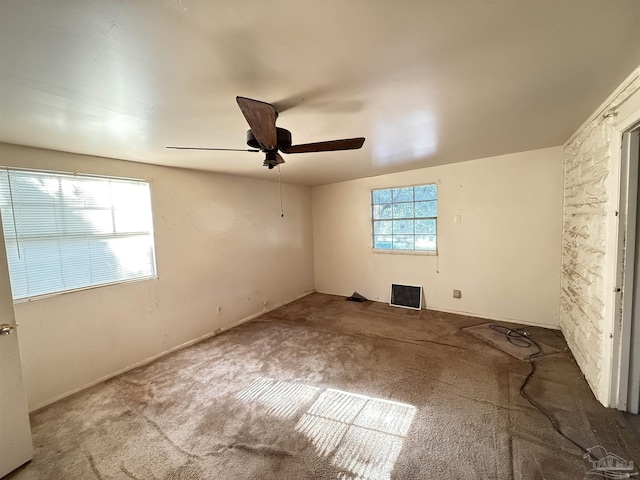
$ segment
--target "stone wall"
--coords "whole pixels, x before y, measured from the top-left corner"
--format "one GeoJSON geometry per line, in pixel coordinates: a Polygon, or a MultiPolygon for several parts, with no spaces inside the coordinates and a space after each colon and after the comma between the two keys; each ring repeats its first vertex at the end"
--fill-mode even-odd
{"type": "Polygon", "coordinates": [[[584,126],[565,147],[564,164],[564,190],[560,326],[580,367],[596,396],[604,402],[602,390],[603,346],[611,334],[606,317],[611,314],[605,304],[612,301],[613,293],[608,291],[607,285],[613,285],[613,271],[610,257],[615,254],[615,236],[609,231],[612,217],[616,215],[617,203],[617,178],[611,178],[618,170],[614,162],[619,158],[612,155],[612,148],[620,148],[616,141],[612,142],[616,120],[615,109],[640,87],[640,80],[638,76],[617,95],[600,109],[601,113],[584,126]]]}

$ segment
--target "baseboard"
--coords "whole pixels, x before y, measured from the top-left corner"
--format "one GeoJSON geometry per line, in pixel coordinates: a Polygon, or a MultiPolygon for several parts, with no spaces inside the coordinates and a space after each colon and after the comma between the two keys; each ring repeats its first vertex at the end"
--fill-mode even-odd
{"type": "Polygon", "coordinates": [[[33,413],[45,407],[70,396],[104,382],[110,379],[134,369],[151,363],[167,355],[195,344],[238,326],[271,311],[311,294],[315,292],[315,289],[297,296],[293,299],[276,304],[267,309],[266,307],[262,311],[248,316],[223,328],[220,328],[201,336],[176,346],[143,360],[100,378],[83,386],[77,388],[29,408],[29,413],[33,413]]]}
{"type": "MultiPolygon", "coordinates": [[[[525,321],[511,318],[492,316],[472,312],[448,309],[438,308],[428,306],[422,308],[426,310],[430,310],[459,315],[470,316],[482,319],[485,319],[493,321],[514,323],[539,327],[556,330],[560,330],[560,325],[552,325],[539,322],[525,321]]],[[[345,294],[322,291],[317,291],[317,293],[346,297],[345,294]]],[[[369,300],[388,305],[388,302],[379,300],[369,300]]]]}
{"type": "Polygon", "coordinates": [[[299,295],[291,300],[268,306],[269,308],[265,307],[262,312],[255,313],[238,321],[234,323],[222,330],[223,331],[228,330],[235,327],[254,319],[264,314],[305,297],[317,291],[312,290],[299,295]]]}
{"type": "Polygon", "coordinates": [[[503,317],[491,316],[469,312],[446,309],[428,307],[427,310],[430,310],[460,315],[469,316],[494,321],[501,322],[514,323],[524,325],[540,327],[555,330],[560,330],[560,325],[552,325],[539,322],[527,321],[503,317]]]}

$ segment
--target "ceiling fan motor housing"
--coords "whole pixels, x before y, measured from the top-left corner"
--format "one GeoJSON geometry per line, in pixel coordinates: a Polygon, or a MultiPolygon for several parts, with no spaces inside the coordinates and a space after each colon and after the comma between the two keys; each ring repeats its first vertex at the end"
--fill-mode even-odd
{"type": "MultiPolygon", "coordinates": [[[[289,148],[292,144],[292,137],[291,132],[283,128],[276,127],[277,139],[277,145],[278,149],[289,148]]],[[[246,134],[246,141],[247,145],[253,148],[263,150],[262,145],[258,142],[253,133],[252,130],[248,130],[246,134]]]]}

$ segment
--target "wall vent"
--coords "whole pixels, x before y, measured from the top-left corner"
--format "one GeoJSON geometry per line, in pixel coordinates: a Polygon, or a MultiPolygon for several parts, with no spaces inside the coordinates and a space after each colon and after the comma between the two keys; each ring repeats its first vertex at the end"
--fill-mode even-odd
{"type": "Polygon", "coordinates": [[[403,285],[397,284],[391,284],[390,305],[400,307],[420,310],[422,307],[422,286],[403,285]]]}

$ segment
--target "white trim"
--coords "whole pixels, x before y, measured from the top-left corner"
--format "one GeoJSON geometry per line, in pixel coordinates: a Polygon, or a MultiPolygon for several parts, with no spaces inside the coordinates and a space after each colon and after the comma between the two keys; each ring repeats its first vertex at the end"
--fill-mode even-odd
{"type": "MultiPolygon", "coordinates": [[[[631,148],[631,142],[628,136],[627,153],[621,155],[626,159],[626,163],[620,163],[625,168],[621,183],[625,184],[621,192],[621,207],[619,237],[623,243],[618,243],[618,259],[617,268],[619,272],[616,284],[621,291],[616,298],[616,303],[614,327],[613,350],[612,378],[618,381],[612,387],[612,395],[615,395],[615,401],[612,405],[621,410],[634,412],[628,403],[629,395],[630,373],[632,368],[631,355],[633,314],[634,298],[635,254],[637,225],[638,165],[633,157],[629,156],[631,148]],[[614,368],[618,368],[615,376],[614,368]],[[622,203],[626,203],[624,210],[622,203]]],[[[640,124],[635,124],[631,129],[624,132],[623,137],[630,131],[636,131],[640,130],[640,124]]],[[[623,149],[626,144],[623,140],[623,149]]]]}
{"type": "Polygon", "coordinates": [[[437,250],[407,250],[391,249],[387,249],[371,248],[371,253],[382,254],[410,255],[436,256],[438,255],[437,250]]]}
{"type": "Polygon", "coordinates": [[[266,305],[263,311],[252,314],[237,321],[223,328],[219,328],[213,331],[194,339],[173,347],[167,350],[110,374],[77,388],[59,395],[29,408],[29,413],[32,413],[56,402],[115,377],[134,369],[148,364],[171,353],[185,348],[231,329],[256,318],[264,314],[316,292],[313,290],[299,295],[291,300],[272,305],[268,310],[266,305]]]}
{"type": "MultiPolygon", "coordinates": [[[[611,303],[611,309],[604,319],[603,340],[610,340],[603,342],[603,353],[602,357],[605,364],[601,370],[602,374],[603,404],[608,407],[626,410],[626,391],[620,390],[621,378],[621,365],[623,322],[630,322],[628,312],[623,312],[622,297],[621,292],[614,292],[607,304],[611,303]],[[625,399],[619,398],[624,394],[625,399]]],[[[615,184],[612,200],[616,208],[620,208],[621,202],[628,200],[621,197],[623,180],[628,182],[628,178],[622,178],[622,158],[621,151],[623,134],[634,127],[640,120],[640,106],[624,117],[613,127],[612,138],[612,156],[611,163],[613,168],[611,174],[615,184]]],[[[626,225],[627,219],[614,216],[615,222],[615,228],[611,231],[614,247],[611,257],[609,270],[614,281],[614,288],[623,275],[624,265],[622,265],[621,259],[623,244],[620,237],[625,234],[620,227],[622,219],[626,225]]]]}
{"type": "Polygon", "coordinates": [[[422,310],[423,289],[423,285],[412,285],[402,284],[390,283],[390,299],[388,305],[396,307],[405,308],[417,310],[422,310]],[[414,307],[406,305],[398,304],[399,303],[394,304],[392,303],[393,295],[393,285],[403,287],[419,288],[420,292],[419,303],[419,307],[414,307]]]}
{"type": "MultiPolygon", "coordinates": [[[[589,124],[608,109],[609,109],[611,104],[616,98],[622,92],[635,80],[640,77],[640,67],[637,67],[607,98],[587,119],[569,138],[563,145],[564,148],[571,143],[589,124]]],[[[629,94],[630,97],[637,89],[629,94]]]]}
{"type": "MultiPolygon", "coordinates": [[[[387,253],[423,255],[433,256],[438,254],[437,245],[438,247],[438,216],[437,211],[435,217],[416,217],[414,210],[414,215],[409,218],[380,218],[376,219],[374,216],[374,209],[375,205],[394,205],[398,203],[436,202],[436,211],[440,192],[439,179],[438,182],[434,182],[411,185],[406,185],[394,187],[373,187],[369,189],[370,209],[371,218],[370,219],[371,232],[370,236],[371,242],[371,253],[387,253]],[[388,221],[395,220],[434,220],[436,224],[436,234],[434,234],[436,245],[436,250],[408,249],[397,249],[391,248],[387,249],[375,248],[375,222],[388,221]],[[412,202],[394,202],[392,193],[391,203],[374,204],[373,197],[373,193],[377,191],[401,189],[406,188],[414,188],[435,185],[437,192],[435,199],[425,200],[415,200],[415,190],[412,202]]],[[[429,234],[416,234],[415,232],[411,234],[414,238],[418,235],[431,235],[429,234]]],[[[386,234],[377,234],[380,235],[388,235],[386,234]]]]}
{"type": "Polygon", "coordinates": [[[471,316],[476,318],[496,321],[501,322],[513,323],[523,325],[539,327],[560,331],[560,325],[552,325],[539,322],[527,321],[505,317],[493,316],[449,309],[437,308],[430,307],[424,309],[430,310],[458,315],[471,316]]]}
{"type": "Polygon", "coordinates": [[[610,213],[606,222],[606,229],[607,233],[603,271],[603,299],[604,306],[601,339],[601,362],[599,366],[600,374],[599,384],[590,384],[594,390],[595,397],[606,407],[610,407],[611,386],[610,381],[610,376],[613,360],[613,337],[616,302],[617,292],[616,294],[617,243],[619,228],[619,217],[614,214],[619,209],[620,187],[620,138],[613,132],[610,146],[611,150],[610,169],[609,175],[605,182],[605,189],[609,194],[609,199],[605,208],[610,213]]]}
{"type": "Polygon", "coordinates": [[[153,276],[142,277],[93,285],[72,289],[59,291],[15,299],[13,301],[14,305],[22,304],[58,296],[90,290],[98,288],[114,286],[131,283],[146,281],[157,281],[159,278],[157,273],[153,276]]]}
{"type": "MultiPolygon", "coordinates": [[[[407,185],[403,184],[399,184],[398,186],[382,187],[373,187],[369,188],[370,192],[381,190],[389,190],[407,188],[411,188],[431,185],[434,184],[438,187],[439,179],[437,182],[436,180],[426,183],[411,184],[407,185]]],[[[417,200],[420,201],[432,201],[437,199],[431,200],[417,200]]],[[[396,202],[399,203],[407,203],[405,202],[396,202]]],[[[395,202],[390,202],[393,203],[395,202]]]]}
{"type": "MultiPolygon", "coordinates": [[[[615,250],[615,266],[614,279],[616,288],[614,294],[614,305],[622,307],[623,301],[622,292],[617,289],[622,285],[625,272],[623,255],[626,231],[626,224],[628,216],[626,197],[630,194],[627,189],[628,185],[628,164],[622,164],[622,154],[618,159],[613,153],[611,161],[613,166],[618,165],[619,174],[614,177],[617,181],[617,191],[615,197],[618,210],[618,217],[615,228],[616,237],[615,250]]],[[[617,408],[623,407],[619,401],[620,394],[621,352],[622,339],[621,332],[622,313],[620,308],[616,308],[613,313],[613,322],[610,333],[611,343],[611,378],[607,402],[607,406],[617,408]]],[[[621,143],[622,135],[614,131],[612,135],[612,142],[614,146],[621,143]]]]}

